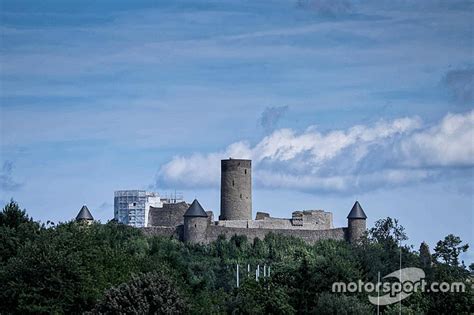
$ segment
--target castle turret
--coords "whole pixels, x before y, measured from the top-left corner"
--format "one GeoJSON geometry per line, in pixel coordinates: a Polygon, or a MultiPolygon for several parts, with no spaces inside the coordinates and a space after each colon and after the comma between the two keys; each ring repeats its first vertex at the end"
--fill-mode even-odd
{"type": "Polygon", "coordinates": [[[252,195],[251,172],[251,160],[237,159],[230,159],[221,161],[221,213],[219,219],[222,220],[252,220],[252,195]]]}
{"type": "Polygon", "coordinates": [[[184,215],[184,228],[183,241],[191,243],[205,243],[206,238],[206,234],[207,228],[209,224],[208,216],[198,201],[195,199],[184,215]]]}
{"type": "Polygon", "coordinates": [[[91,224],[94,220],[94,219],[91,213],[87,207],[86,205],[83,205],[76,217],[76,222],[84,222],[88,224],[91,224]]]}
{"type": "Polygon", "coordinates": [[[363,235],[366,230],[366,221],[367,217],[363,210],[358,201],[356,201],[349,214],[347,217],[348,219],[348,240],[350,243],[354,243],[358,241],[363,235]]]}

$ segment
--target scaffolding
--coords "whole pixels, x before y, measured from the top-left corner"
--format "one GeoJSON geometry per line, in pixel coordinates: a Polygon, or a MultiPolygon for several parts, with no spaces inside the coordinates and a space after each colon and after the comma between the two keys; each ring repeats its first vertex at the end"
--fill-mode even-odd
{"type": "Polygon", "coordinates": [[[122,190],[114,192],[114,219],[121,223],[136,227],[147,227],[149,206],[158,206],[162,204],[159,195],[154,192],[150,192],[143,190],[122,190]]]}
{"type": "Polygon", "coordinates": [[[163,203],[176,203],[183,202],[184,200],[184,196],[182,192],[179,192],[175,191],[171,193],[167,193],[163,195],[162,195],[161,199],[163,203]]]}

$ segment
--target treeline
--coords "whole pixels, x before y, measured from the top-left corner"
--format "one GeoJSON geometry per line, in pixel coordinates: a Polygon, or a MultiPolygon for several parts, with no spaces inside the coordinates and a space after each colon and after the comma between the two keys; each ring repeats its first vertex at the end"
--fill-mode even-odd
{"type": "MultiPolygon", "coordinates": [[[[250,240],[243,236],[235,236],[230,239],[221,238],[209,245],[188,245],[176,240],[160,237],[147,237],[138,229],[114,223],[85,225],[72,222],[56,224],[49,222],[42,224],[33,220],[13,201],[4,207],[0,215],[0,314],[7,314],[117,314],[168,314],[172,313],[215,314],[225,313],[242,314],[372,314],[377,308],[368,302],[367,293],[331,293],[333,282],[349,282],[354,281],[377,282],[379,272],[383,276],[399,269],[400,251],[402,256],[402,266],[424,268],[427,282],[462,282],[466,284],[465,293],[415,293],[402,301],[402,314],[468,314],[474,311],[470,272],[458,257],[469,248],[458,237],[451,235],[440,241],[431,254],[425,243],[418,250],[398,244],[407,239],[402,226],[395,220],[388,218],[378,221],[359,245],[351,245],[342,241],[324,240],[310,246],[297,238],[269,235],[263,240],[250,240]],[[255,275],[247,277],[247,264],[251,264],[253,273],[257,264],[271,266],[271,277],[255,281],[255,275]],[[241,286],[236,288],[236,263],[241,265],[241,286]]],[[[399,304],[379,308],[383,314],[399,314],[399,304]]]]}

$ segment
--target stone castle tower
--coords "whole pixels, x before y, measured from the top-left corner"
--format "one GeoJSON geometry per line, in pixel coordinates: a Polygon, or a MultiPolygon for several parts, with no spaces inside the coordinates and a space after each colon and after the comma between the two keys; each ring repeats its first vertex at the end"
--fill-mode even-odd
{"type": "Polygon", "coordinates": [[[222,220],[252,220],[252,191],[251,168],[251,160],[237,159],[230,159],[221,161],[221,213],[219,219],[222,220]]]}
{"type": "Polygon", "coordinates": [[[92,224],[94,221],[94,219],[91,213],[85,204],[84,204],[78,213],[75,220],[78,222],[89,224],[92,224]]]}
{"type": "Polygon", "coordinates": [[[198,201],[195,199],[184,215],[184,226],[183,237],[185,241],[192,243],[204,243],[206,236],[206,231],[209,224],[208,216],[198,201]]]}
{"type": "Polygon", "coordinates": [[[365,213],[360,205],[358,201],[356,201],[350,212],[347,217],[348,221],[348,225],[347,232],[348,240],[350,243],[354,243],[361,238],[366,230],[366,221],[367,217],[365,213]]]}

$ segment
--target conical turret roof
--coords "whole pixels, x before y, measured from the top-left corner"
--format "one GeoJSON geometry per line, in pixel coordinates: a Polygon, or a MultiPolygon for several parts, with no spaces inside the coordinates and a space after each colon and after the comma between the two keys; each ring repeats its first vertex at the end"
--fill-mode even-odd
{"type": "Polygon", "coordinates": [[[93,216],[92,215],[86,205],[83,205],[78,214],[76,217],[77,222],[78,221],[81,220],[94,220],[93,216]]]}
{"type": "Polygon", "coordinates": [[[207,217],[207,215],[206,213],[196,198],[191,205],[186,212],[185,211],[184,217],[207,217]]]}
{"type": "Polygon", "coordinates": [[[366,219],[367,217],[365,213],[360,205],[358,201],[356,201],[350,212],[347,217],[349,219],[366,219]]]}

